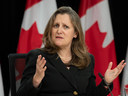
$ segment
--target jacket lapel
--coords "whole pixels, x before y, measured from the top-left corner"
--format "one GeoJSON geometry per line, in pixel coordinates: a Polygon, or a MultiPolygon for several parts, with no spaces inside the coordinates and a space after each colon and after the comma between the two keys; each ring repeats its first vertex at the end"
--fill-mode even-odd
{"type": "MultiPolygon", "coordinates": [[[[77,90],[76,82],[75,81],[73,76],[70,71],[69,71],[61,60],[58,56],[57,52],[56,54],[53,55],[49,54],[47,56],[50,62],[59,70],[66,79],[70,82],[73,87],[77,90]]],[[[77,68],[72,68],[72,72],[76,73],[75,72],[77,71],[77,68]],[[75,71],[73,71],[73,70],[74,70],[75,71]]]]}

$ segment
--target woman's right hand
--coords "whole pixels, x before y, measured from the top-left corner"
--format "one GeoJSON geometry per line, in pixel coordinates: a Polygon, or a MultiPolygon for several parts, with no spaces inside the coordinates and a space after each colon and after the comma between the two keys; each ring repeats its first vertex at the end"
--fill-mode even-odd
{"type": "Polygon", "coordinates": [[[45,75],[45,72],[47,68],[45,65],[46,61],[44,57],[43,56],[43,59],[41,55],[38,55],[36,66],[36,71],[33,77],[33,86],[37,88],[38,88],[38,87],[45,75]]]}

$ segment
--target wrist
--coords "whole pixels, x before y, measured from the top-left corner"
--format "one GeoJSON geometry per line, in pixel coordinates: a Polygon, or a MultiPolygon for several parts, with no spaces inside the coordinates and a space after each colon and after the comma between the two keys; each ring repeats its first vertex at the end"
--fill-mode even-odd
{"type": "Polygon", "coordinates": [[[34,87],[37,88],[38,88],[41,82],[41,80],[37,79],[35,75],[34,74],[32,82],[34,87]]]}
{"type": "Polygon", "coordinates": [[[104,86],[108,86],[112,84],[112,82],[110,83],[106,82],[104,78],[103,83],[104,86]]]}

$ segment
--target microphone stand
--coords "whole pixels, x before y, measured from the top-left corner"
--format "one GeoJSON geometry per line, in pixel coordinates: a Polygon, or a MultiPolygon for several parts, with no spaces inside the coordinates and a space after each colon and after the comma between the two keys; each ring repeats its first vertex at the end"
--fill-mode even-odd
{"type": "Polygon", "coordinates": [[[102,75],[103,74],[99,73],[98,74],[100,77],[105,83],[106,84],[111,95],[112,96],[113,96],[113,95],[106,81],[102,75]]]}

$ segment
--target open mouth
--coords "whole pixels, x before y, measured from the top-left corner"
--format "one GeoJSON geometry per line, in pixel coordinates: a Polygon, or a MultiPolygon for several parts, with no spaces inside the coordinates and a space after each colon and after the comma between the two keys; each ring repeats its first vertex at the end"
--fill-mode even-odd
{"type": "Polygon", "coordinates": [[[62,39],[64,38],[60,36],[56,36],[57,39],[62,39]]]}

